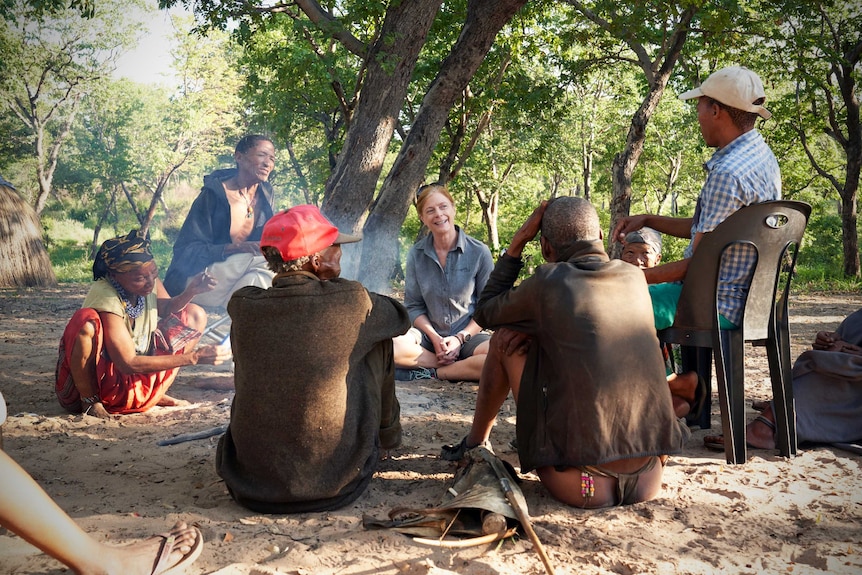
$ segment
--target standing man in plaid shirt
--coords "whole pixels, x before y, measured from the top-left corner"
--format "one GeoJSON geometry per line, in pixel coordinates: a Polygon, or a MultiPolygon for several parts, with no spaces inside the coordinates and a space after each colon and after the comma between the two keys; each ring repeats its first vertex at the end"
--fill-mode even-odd
{"type": "MultiPolygon", "coordinates": [[[[755,127],[758,116],[768,120],[772,114],[763,107],[765,92],[760,78],[752,71],[740,66],[732,66],[714,72],[700,86],[679,96],[683,100],[697,98],[697,117],[705,143],[718,149],[705,164],[707,175],[692,218],[677,218],[653,215],[638,215],[622,218],[615,227],[611,238],[622,241],[627,233],[648,226],[662,233],[691,239],[683,259],[644,270],[651,294],[657,330],[661,330],[672,325],[683,280],[690,260],[702,237],[740,208],[752,204],[781,198],[781,174],[776,158],[755,127]]],[[[747,280],[753,269],[756,254],[751,246],[733,246],[726,252],[719,279],[718,304],[722,328],[733,329],[739,326],[745,301],[747,280]]]]}

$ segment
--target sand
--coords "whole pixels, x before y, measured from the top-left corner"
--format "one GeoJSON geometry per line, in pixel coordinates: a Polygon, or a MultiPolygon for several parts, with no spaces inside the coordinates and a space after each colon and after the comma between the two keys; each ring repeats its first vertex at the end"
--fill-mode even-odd
{"type": "MultiPolygon", "coordinates": [[[[158,441],[227,424],[232,394],[228,386],[212,390],[212,382],[229,382],[230,372],[202,366],[182,369],[171,394],[192,404],[106,420],[64,413],[52,394],[57,343],[66,321],[81,304],[87,285],[69,285],[47,290],[0,290],[0,387],[11,414],[3,429],[5,448],[84,529],[100,539],[122,544],[160,532],[178,519],[198,525],[207,541],[203,553],[187,573],[204,574],[519,574],[546,572],[530,540],[522,536],[499,543],[465,549],[439,549],[414,542],[410,537],[391,531],[366,531],[360,521],[364,514],[383,519],[394,506],[423,507],[438,504],[453,474],[455,465],[438,459],[440,445],[458,440],[468,431],[477,385],[435,381],[398,383],[403,412],[404,442],[380,467],[368,490],[353,505],[327,513],[262,516],[235,505],[214,469],[216,437],[159,447],[158,441]]],[[[723,453],[706,450],[701,441],[708,431],[695,430],[683,453],[669,461],[660,498],[628,507],[594,511],[571,509],[551,499],[532,473],[522,483],[534,527],[557,573],[599,574],[816,573],[862,573],[862,483],[859,456],[830,447],[805,447],[789,461],[768,450],[751,450],[745,465],[727,466],[723,453]]],[[[797,296],[792,303],[793,358],[808,346],[817,330],[834,328],[844,316],[862,306],[861,296],[797,296]]],[[[7,531],[0,529],[0,573],[67,573],[63,566],[7,531]]],[[[761,349],[746,347],[746,402],[771,396],[766,361],[761,349]]],[[[509,400],[491,437],[498,454],[518,468],[517,454],[506,445],[514,436],[514,405],[509,400]]],[[[711,434],[721,430],[714,402],[711,434]]]]}

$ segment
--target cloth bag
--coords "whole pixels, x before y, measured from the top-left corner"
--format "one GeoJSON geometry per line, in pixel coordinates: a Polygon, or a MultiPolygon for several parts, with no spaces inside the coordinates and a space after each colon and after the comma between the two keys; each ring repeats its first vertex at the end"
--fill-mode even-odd
{"type": "Polygon", "coordinates": [[[420,509],[400,507],[391,509],[388,520],[381,520],[368,516],[363,516],[363,526],[367,529],[392,529],[405,534],[416,536],[417,542],[446,547],[463,547],[491,542],[514,535],[521,526],[517,513],[507,498],[504,485],[509,488],[516,503],[526,512],[526,504],[523,494],[517,484],[517,475],[514,469],[487,449],[480,446],[467,452],[455,473],[438,506],[420,509]],[[469,539],[452,541],[448,536],[465,537],[469,539]]]}

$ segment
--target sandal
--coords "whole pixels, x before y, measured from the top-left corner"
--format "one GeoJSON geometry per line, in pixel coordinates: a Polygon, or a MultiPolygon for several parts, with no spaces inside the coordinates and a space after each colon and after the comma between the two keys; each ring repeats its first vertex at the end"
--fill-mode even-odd
{"type": "Polygon", "coordinates": [[[477,445],[471,446],[467,446],[467,435],[456,445],[442,445],[440,458],[449,461],[459,461],[464,458],[465,454],[469,451],[478,447],[483,447],[492,453],[494,453],[490,442],[486,440],[477,445]]]}
{"type": "MultiPolygon", "coordinates": [[[[705,436],[703,441],[706,448],[724,452],[725,448],[724,436],[705,436]]],[[[776,424],[762,415],[758,415],[753,421],[758,421],[770,428],[774,435],[776,428],[776,424]]],[[[755,449],[774,449],[772,448],[764,448],[753,445],[746,440],[747,447],[755,449]]]]}
{"type": "Polygon", "coordinates": [[[190,566],[201,554],[203,547],[203,538],[200,530],[195,527],[196,539],[189,552],[182,556],[176,564],[169,565],[170,557],[174,549],[174,536],[168,533],[156,536],[161,539],[161,543],[159,552],[152,570],[152,575],[178,575],[185,572],[186,568],[190,566]]]}

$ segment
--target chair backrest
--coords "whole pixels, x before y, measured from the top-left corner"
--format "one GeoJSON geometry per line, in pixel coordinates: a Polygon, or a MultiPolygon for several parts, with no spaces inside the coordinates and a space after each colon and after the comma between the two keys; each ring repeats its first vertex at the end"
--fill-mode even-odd
{"type": "Polygon", "coordinates": [[[771,315],[776,306],[778,286],[786,255],[792,247],[783,296],[786,306],[786,297],[799,246],[812,208],[808,203],[788,200],[777,200],[752,205],[739,209],[701,239],[688,267],[672,329],[691,330],[718,330],[717,291],[722,254],[733,244],[751,245],[757,253],[757,260],[748,290],[743,319],[743,334],[746,341],[767,339],[771,315]]]}

